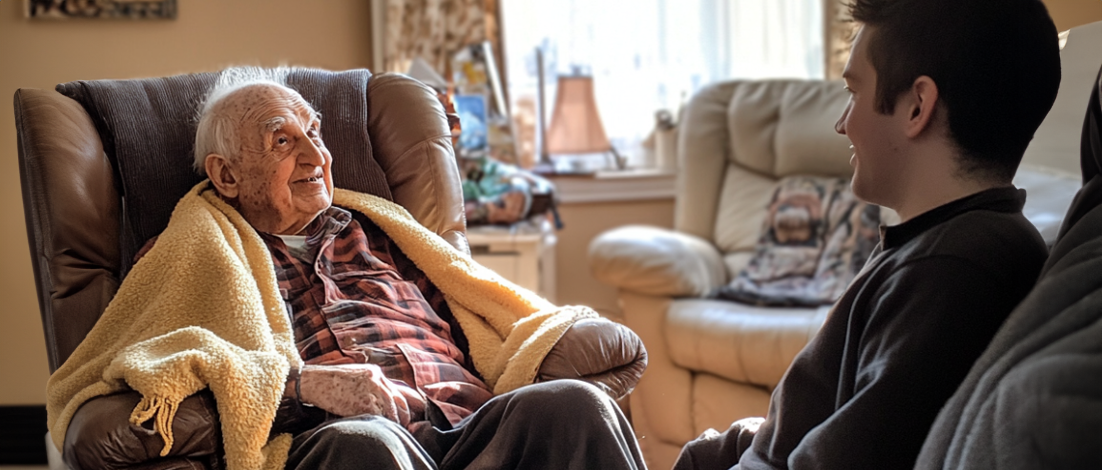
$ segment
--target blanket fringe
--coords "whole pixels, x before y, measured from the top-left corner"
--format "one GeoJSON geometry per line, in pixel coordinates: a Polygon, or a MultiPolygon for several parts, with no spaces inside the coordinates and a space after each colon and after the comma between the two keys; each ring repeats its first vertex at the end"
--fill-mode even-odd
{"type": "Polygon", "coordinates": [[[172,423],[181,401],[158,396],[144,397],[135,408],[130,418],[130,423],[139,426],[150,419],[154,419],[154,430],[164,439],[165,445],[161,451],[160,456],[167,456],[173,446],[174,440],[172,432],[172,423]]]}

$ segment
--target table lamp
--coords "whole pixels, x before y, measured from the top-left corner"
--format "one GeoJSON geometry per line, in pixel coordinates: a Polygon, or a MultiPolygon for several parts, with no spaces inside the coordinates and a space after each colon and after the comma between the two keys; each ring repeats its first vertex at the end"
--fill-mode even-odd
{"type": "Polygon", "coordinates": [[[550,154],[586,154],[605,153],[611,156],[617,169],[624,169],[623,160],[609,141],[598,112],[595,100],[593,78],[585,75],[572,75],[558,77],[558,87],[550,124],[545,132],[541,152],[542,163],[551,165],[550,154]]]}

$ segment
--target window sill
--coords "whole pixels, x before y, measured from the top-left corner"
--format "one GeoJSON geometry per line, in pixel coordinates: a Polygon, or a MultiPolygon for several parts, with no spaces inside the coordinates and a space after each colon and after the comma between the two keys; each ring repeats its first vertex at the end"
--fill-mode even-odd
{"type": "Polygon", "coordinates": [[[676,193],[676,173],[671,170],[647,169],[629,169],[620,171],[608,170],[587,174],[564,174],[544,175],[555,184],[560,202],[564,204],[633,201],[661,199],[673,199],[676,193]]]}

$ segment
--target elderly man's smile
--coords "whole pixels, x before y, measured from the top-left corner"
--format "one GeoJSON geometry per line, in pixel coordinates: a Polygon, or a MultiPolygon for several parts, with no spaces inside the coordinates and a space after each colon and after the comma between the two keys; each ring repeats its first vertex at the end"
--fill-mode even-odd
{"type": "Polygon", "coordinates": [[[329,196],[328,186],[320,169],[317,174],[297,179],[291,182],[292,191],[299,197],[304,197],[313,198],[319,196],[329,196]]]}
{"type": "Polygon", "coordinates": [[[323,188],[325,183],[323,175],[319,174],[318,175],[312,176],[307,177],[296,180],[291,183],[295,184],[320,184],[323,188]]]}

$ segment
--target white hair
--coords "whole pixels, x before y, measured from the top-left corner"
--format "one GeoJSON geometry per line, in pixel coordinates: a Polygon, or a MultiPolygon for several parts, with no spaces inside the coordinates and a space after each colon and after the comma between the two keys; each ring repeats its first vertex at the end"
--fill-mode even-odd
{"type": "Polygon", "coordinates": [[[274,85],[286,88],[286,79],[291,69],[282,67],[268,69],[254,66],[234,66],[221,71],[215,83],[199,106],[198,123],[196,135],[193,167],[199,173],[205,176],[205,160],[209,154],[219,154],[230,160],[236,159],[240,152],[242,145],[237,123],[230,117],[213,112],[217,104],[236,91],[249,86],[260,84],[274,85]]]}

